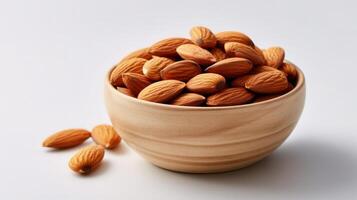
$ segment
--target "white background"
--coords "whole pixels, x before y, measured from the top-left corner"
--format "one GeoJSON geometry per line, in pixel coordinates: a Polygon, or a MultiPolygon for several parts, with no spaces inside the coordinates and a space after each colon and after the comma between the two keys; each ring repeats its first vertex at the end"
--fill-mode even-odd
{"type": "Polygon", "coordinates": [[[77,1],[26,0],[20,1],[0,1],[0,134],[1,138],[0,153],[0,199],[115,199],[265,199],[354,199],[357,195],[357,130],[356,126],[357,100],[356,92],[357,22],[356,2],[352,1],[268,1],[194,1],[190,0],[172,1],[77,1]],[[131,51],[151,44],[163,38],[174,36],[188,36],[189,28],[195,25],[206,25],[214,31],[239,30],[248,34],[261,48],[278,45],[285,48],[287,58],[297,64],[305,73],[307,81],[307,96],[305,109],[299,124],[286,143],[267,159],[249,168],[224,174],[198,175],[174,173],[155,167],[144,160],[124,144],[114,152],[107,152],[103,166],[90,176],[82,177],[71,172],[67,166],[67,161],[78,148],[64,151],[50,151],[41,147],[42,140],[50,134],[63,128],[80,127],[90,129],[98,123],[108,123],[102,95],[104,76],[107,70],[123,56],[131,51]]]}

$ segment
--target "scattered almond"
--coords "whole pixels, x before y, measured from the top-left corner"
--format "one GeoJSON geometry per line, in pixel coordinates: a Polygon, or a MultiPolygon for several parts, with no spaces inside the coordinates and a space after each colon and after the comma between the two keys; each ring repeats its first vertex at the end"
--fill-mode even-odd
{"type": "Polygon", "coordinates": [[[154,56],[153,58],[145,63],[143,67],[143,74],[150,79],[154,81],[156,81],[161,80],[160,71],[170,64],[174,63],[175,62],[171,59],[163,57],[158,57],[154,56]]]}
{"type": "Polygon", "coordinates": [[[250,60],[253,64],[258,65],[263,65],[265,64],[265,60],[263,56],[257,51],[252,47],[241,43],[235,42],[226,42],[224,46],[227,56],[232,57],[246,58],[246,59],[250,60]]]}
{"type": "Polygon", "coordinates": [[[105,152],[103,147],[99,145],[93,145],[83,148],[72,157],[69,162],[69,167],[74,171],[78,173],[85,174],[86,174],[92,171],[97,168],[100,164],[104,156],[105,152]]]}
{"type": "Polygon", "coordinates": [[[198,64],[193,61],[189,60],[184,60],[176,62],[175,62],[171,64],[166,67],[160,72],[161,76],[161,78],[165,80],[168,79],[172,79],[176,80],[185,81],[184,82],[189,80],[193,77],[201,73],[201,68],[198,64]]]}
{"type": "Polygon", "coordinates": [[[173,105],[186,106],[198,106],[203,104],[206,100],[207,99],[203,96],[195,93],[185,93],[180,95],[172,101],[169,103],[173,105]]]}
{"type": "Polygon", "coordinates": [[[284,49],[280,47],[272,47],[263,51],[263,54],[266,61],[267,65],[275,68],[279,68],[282,64],[284,60],[285,54],[284,49]]]}
{"type": "Polygon", "coordinates": [[[91,136],[95,143],[104,147],[108,149],[112,149],[116,147],[120,142],[121,141],[121,137],[120,137],[112,126],[108,125],[99,125],[95,127],[94,127],[92,131],[91,136]]]}
{"type": "Polygon", "coordinates": [[[153,55],[165,57],[174,57],[177,55],[176,48],[184,44],[190,44],[194,43],[190,40],[185,38],[169,38],[160,41],[151,46],[149,52],[153,55]]]}
{"type": "Polygon", "coordinates": [[[111,73],[110,77],[110,81],[113,86],[123,86],[124,84],[122,78],[122,74],[124,73],[131,72],[135,73],[142,74],[142,70],[143,66],[147,60],[142,58],[133,58],[124,61],[118,64],[111,73]]]}
{"type": "Polygon", "coordinates": [[[222,32],[218,33],[215,35],[217,39],[218,44],[222,46],[226,43],[229,42],[236,42],[240,43],[254,47],[254,44],[252,40],[246,35],[240,32],[234,31],[224,31],[226,32],[222,32]]]}
{"type": "Polygon", "coordinates": [[[138,96],[138,99],[154,102],[159,103],[165,103],[171,100],[180,94],[183,89],[184,89],[186,84],[183,82],[176,80],[163,80],[154,83],[148,86],[141,91],[138,96]]]}
{"type": "Polygon", "coordinates": [[[52,148],[61,149],[73,147],[78,145],[82,143],[90,137],[90,132],[84,129],[67,129],[55,133],[50,136],[43,141],[43,146],[52,148]]]}
{"type": "Polygon", "coordinates": [[[216,41],[217,41],[215,36],[210,29],[200,26],[195,26],[190,30],[191,40],[197,45],[203,48],[212,48],[216,46],[216,41]]]}
{"type": "Polygon", "coordinates": [[[216,59],[209,51],[198,46],[193,44],[186,44],[179,46],[176,50],[177,52],[183,59],[195,61],[196,63],[204,65],[211,64],[217,61],[216,60],[216,59]]]}
{"type": "Polygon", "coordinates": [[[125,73],[121,76],[123,77],[123,81],[126,87],[131,91],[134,96],[136,96],[146,87],[151,84],[151,81],[145,76],[141,74],[133,73],[125,73]]]}
{"type": "Polygon", "coordinates": [[[266,71],[268,72],[264,72],[256,74],[250,78],[248,80],[245,84],[246,88],[257,93],[268,94],[279,93],[287,89],[288,85],[288,81],[285,75],[282,73],[278,71],[266,71]]]}
{"type": "Polygon", "coordinates": [[[225,88],[226,82],[224,77],[218,74],[212,73],[204,73],[196,76],[191,79],[187,82],[187,89],[192,92],[204,95],[212,94],[217,92],[225,88]]]}
{"type": "Polygon", "coordinates": [[[227,78],[232,78],[236,77],[241,76],[248,73],[253,67],[253,65],[251,61],[247,59],[243,58],[229,58],[219,61],[205,69],[205,72],[216,73],[221,75],[227,78]]]}
{"type": "Polygon", "coordinates": [[[208,97],[207,100],[206,104],[209,106],[228,106],[244,104],[249,102],[254,98],[254,94],[251,92],[242,87],[239,87],[235,88],[227,88],[219,92],[208,97]]]}

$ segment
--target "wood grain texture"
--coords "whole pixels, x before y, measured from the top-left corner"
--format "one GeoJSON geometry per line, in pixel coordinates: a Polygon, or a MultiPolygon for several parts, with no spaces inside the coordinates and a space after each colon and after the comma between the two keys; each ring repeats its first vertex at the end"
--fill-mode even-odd
{"type": "Polygon", "coordinates": [[[241,168],[252,164],[266,157],[282,144],[292,131],[297,123],[304,107],[305,95],[305,83],[303,73],[298,69],[298,79],[296,87],[288,93],[277,98],[262,102],[236,106],[216,107],[193,107],[168,105],[148,102],[129,97],[117,91],[106,80],[105,87],[105,99],[107,110],[113,125],[117,131],[121,133],[122,138],[136,151],[146,159],[159,167],[174,171],[194,173],[209,173],[229,171],[241,168]]]}

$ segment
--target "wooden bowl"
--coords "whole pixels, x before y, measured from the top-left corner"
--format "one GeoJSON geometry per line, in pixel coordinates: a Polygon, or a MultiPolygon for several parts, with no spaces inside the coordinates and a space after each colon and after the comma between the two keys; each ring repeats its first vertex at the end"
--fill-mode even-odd
{"type": "Polygon", "coordinates": [[[288,93],[273,99],[262,102],[237,106],[215,107],[189,107],[168,105],[149,102],[130,97],[119,92],[108,82],[109,72],[106,78],[105,87],[105,101],[108,113],[114,127],[129,146],[135,150],[147,160],[160,167],[174,171],[194,173],[209,173],[230,171],[250,165],[266,157],[282,144],[292,131],[297,123],[304,107],[305,93],[305,84],[303,72],[298,68],[298,79],[296,87],[288,93]]]}

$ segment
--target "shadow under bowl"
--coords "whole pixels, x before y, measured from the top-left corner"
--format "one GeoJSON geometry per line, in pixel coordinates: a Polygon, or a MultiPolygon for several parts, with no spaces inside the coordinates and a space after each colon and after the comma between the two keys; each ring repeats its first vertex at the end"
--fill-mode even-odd
{"type": "Polygon", "coordinates": [[[219,107],[194,107],[169,105],[150,102],[137,99],[118,92],[109,82],[109,75],[112,70],[107,74],[105,85],[105,102],[112,124],[127,144],[146,159],[159,167],[174,171],[192,173],[210,173],[230,171],[250,165],[262,159],[270,154],[285,141],[296,125],[303,110],[305,98],[305,84],[304,75],[298,67],[298,78],[295,88],[286,94],[266,101],[243,105],[219,107]]]}

